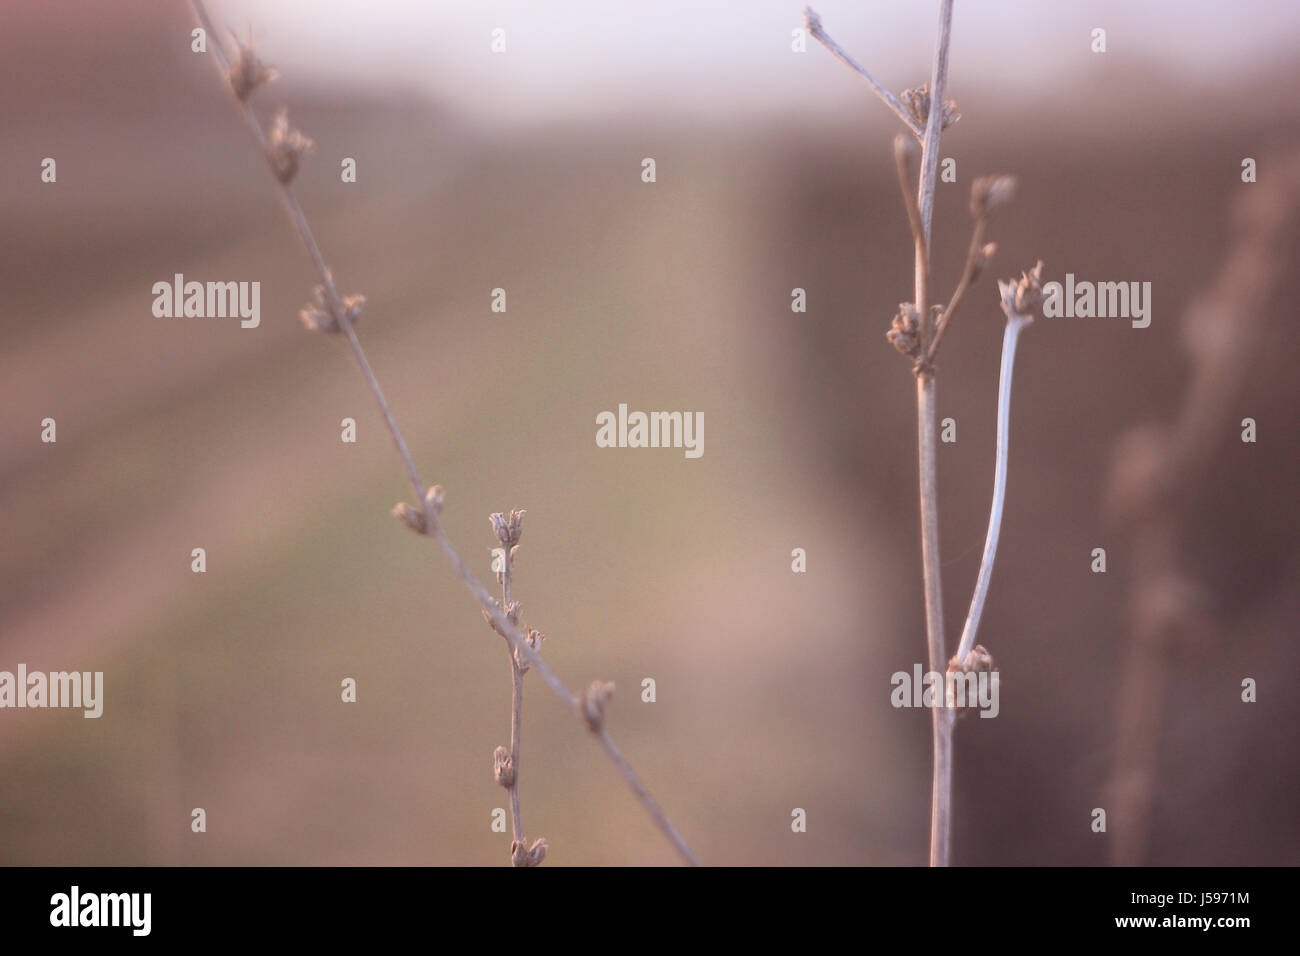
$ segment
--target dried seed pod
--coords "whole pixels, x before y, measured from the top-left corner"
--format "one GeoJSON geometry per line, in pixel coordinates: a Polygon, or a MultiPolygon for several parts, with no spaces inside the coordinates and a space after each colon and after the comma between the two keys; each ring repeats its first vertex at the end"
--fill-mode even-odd
{"type": "Polygon", "coordinates": [[[537,839],[530,847],[526,848],[524,842],[516,840],[511,842],[511,856],[512,864],[516,867],[534,867],[540,865],[545,858],[548,846],[544,839],[537,839]]]}
{"type": "Polygon", "coordinates": [[[890,329],[886,334],[886,339],[901,353],[915,358],[920,356],[919,325],[919,312],[913,303],[900,303],[899,310],[892,319],[890,329]]]}
{"type": "Polygon", "coordinates": [[[597,732],[603,728],[606,710],[614,691],[614,683],[598,680],[592,682],[586,691],[579,695],[577,699],[577,707],[579,715],[585,720],[591,730],[597,732]]]}
{"type": "Polygon", "coordinates": [[[515,781],[515,772],[511,756],[505,747],[499,746],[494,750],[494,777],[496,782],[503,787],[509,788],[513,786],[515,781]]]}
{"type": "Polygon", "coordinates": [[[1033,320],[1045,297],[1041,285],[1043,265],[1041,259],[1032,270],[1022,274],[1021,280],[999,280],[999,288],[1002,299],[1002,307],[1009,317],[1013,315],[1033,320]]]}
{"type": "Polygon", "coordinates": [[[513,509],[506,513],[494,513],[489,516],[495,534],[503,546],[508,549],[512,549],[519,542],[522,532],[522,519],[526,511],[513,509]]]}
{"type": "Polygon", "coordinates": [[[309,153],[314,147],[314,142],[289,124],[286,110],[281,110],[273,119],[268,138],[268,150],[270,163],[277,178],[286,185],[292,182],[298,171],[302,157],[309,153]]]}
{"type": "Polygon", "coordinates": [[[419,534],[427,534],[428,530],[425,515],[418,509],[406,502],[400,502],[393,508],[393,514],[409,528],[419,534]]]}
{"type": "Polygon", "coordinates": [[[970,208],[973,216],[979,218],[1008,203],[1015,196],[1016,182],[1014,177],[1003,175],[978,177],[972,184],[970,208]]]}
{"type": "MultiPolygon", "coordinates": [[[[529,628],[525,636],[526,643],[535,653],[540,653],[542,643],[545,639],[543,633],[534,628],[529,628]]],[[[514,659],[522,673],[527,673],[530,667],[527,657],[520,653],[517,646],[514,651],[514,659]]]]}
{"type": "Polygon", "coordinates": [[[251,42],[244,45],[232,31],[232,35],[236,48],[236,53],[229,67],[228,80],[237,99],[243,104],[261,86],[277,78],[279,74],[275,69],[259,59],[252,47],[251,42]]]}
{"type": "MultiPolygon", "coordinates": [[[[931,105],[930,85],[926,83],[919,87],[907,90],[902,93],[900,98],[906,107],[910,115],[919,127],[925,128],[928,123],[931,105]]],[[[957,112],[955,102],[951,100],[946,100],[943,109],[943,128],[947,129],[960,120],[961,114],[957,112]]]]}

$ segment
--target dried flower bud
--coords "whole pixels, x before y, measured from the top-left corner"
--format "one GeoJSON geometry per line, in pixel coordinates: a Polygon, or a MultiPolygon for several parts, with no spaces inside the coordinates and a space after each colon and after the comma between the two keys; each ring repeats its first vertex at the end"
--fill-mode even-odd
{"type": "Polygon", "coordinates": [[[497,783],[506,788],[512,787],[515,782],[515,772],[511,756],[505,747],[499,746],[495,749],[493,757],[494,777],[497,783]]]}
{"type": "MultiPolygon", "coordinates": [[[[907,90],[902,93],[901,98],[909,113],[918,126],[922,128],[927,127],[931,105],[931,98],[929,84],[925,83],[920,87],[907,90]]],[[[955,102],[947,99],[944,104],[943,121],[943,128],[946,129],[954,125],[962,116],[956,111],[955,102]]]]}
{"type": "Polygon", "coordinates": [[[309,303],[298,312],[300,320],[306,328],[313,332],[336,333],[340,330],[337,323],[330,314],[309,303]]]}
{"type": "Polygon", "coordinates": [[[983,245],[978,252],[972,263],[970,281],[974,283],[983,273],[996,252],[997,247],[996,243],[991,242],[983,245]]]}
{"type": "Polygon", "coordinates": [[[436,484],[426,490],[424,497],[426,509],[432,512],[435,516],[440,515],[442,509],[444,498],[444,491],[442,486],[436,484]]]}
{"type": "Polygon", "coordinates": [[[919,326],[919,312],[913,303],[900,303],[899,310],[892,319],[890,330],[886,334],[886,338],[900,353],[914,357],[920,356],[919,326]]]}
{"type": "Polygon", "coordinates": [[[544,839],[538,839],[527,849],[522,841],[511,841],[511,856],[512,864],[516,867],[534,867],[540,865],[545,858],[548,846],[544,839]]]}
{"type": "Polygon", "coordinates": [[[409,528],[419,534],[427,534],[428,529],[425,515],[418,509],[406,502],[400,502],[393,508],[393,514],[398,518],[409,528]]]}
{"type": "Polygon", "coordinates": [[[293,181],[299,169],[301,158],[313,149],[314,143],[297,129],[290,127],[286,110],[280,110],[272,122],[268,139],[269,160],[276,177],[285,185],[293,181]]]}
{"type": "MultiPolygon", "coordinates": [[[[315,332],[338,333],[341,329],[328,302],[324,286],[316,285],[312,293],[313,301],[302,308],[299,312],[299,318],[308,329],[315,332]]],[[[365,299],[365,295],[353,294],[342,298],[342,306],[349,321],[354,325],[360,321],[365,299]]]]}
{"type": "Polygon", "coordinates": [[[342,303],[345,313],[350,323],[354,325],[360,321],[362,314],[362,310],[366,301],[366,297],[361,294],[352,294],[343,298],[342,303]]]}
{"type": "MultiPolygon", "coordinates": [[[[981,644],[975,644],[962,660],[956,654],[951,658],[947,668],[948,675],[992,673],[996,672],[996,665],[990,653],[981,644]]],[[[972,699],[973,691],[968,683],[963,689],[964,708],[957,708],[957,687],[955,681],[946,680],[946,706],[958,710],[958,717],[965,717],[965,710],[975,705],[972,699]]]]}
{"type": "Polygon", "coordinates": [[[490,520],[497,538],[505,548],[512,549],[519,542],[522,532],[522,519],[526,511],[513,509],[506,514],[494,513],[490,515],[490,520]]]}
{"type": "MultiPolygon", "coordinates": [[[[543,633],[534,628],[529,628],[525,636],[525,642],[534,652],[539,653],[544,639],[543,633]]],[[[527,657],[520,653],[519,647],[515,647],[514,658],[522,673],[527,673],[530,667],[527,657]]]]}
{"type": "Polygon", "coordinates": [[[592,682],[586,691],[579,695],[577,699],[577,711],[592,731],[600,731],[603,726],[607,707],[614,691],[614,683],[596,680],[592,682]]]}
{"type": "Polygon", "coordinates": [[[236,54],[229,68],[228,79],[235,96],[242,103],[246,102],[251,95],[261,86],[277,78],[278,72],[258,58],[251,45],[242,43],[237,36],[231,32],[236,48],[236,54]]]}
{"type": "Polygon", "coordinates": [[[971,673],[992,672],[996,667],[994,660],[989,652],[980,644],[975,644],[963,659],[959,659],[956,654],[950,660],[947,670],[951,672],[971,673]]]}
{"type": "Polygon", "coordinates": [[[1043,264],[1040,260],[1034,268],[1027,273],[1022,273],[1022,280],[999,280],[999,288],[1002,299],[1002,306],[1009,319],[1014,316],[1032,320],[1035,316],[1044,299],[1041,283],[1043,264]]]}
{"type": "Polygon", "coordinates": [[[1014,196],[1016,185],[1014,177],[1003,175],[997,175],[977,178],[972,185],[970,206],[973,217],[980,218],[1008,203],[1014,196]]]}
{"type": "Polygon", "coordinates": [[[505,608],[504,612],[507,619],[518,628],[522,607],[521,603],[517,601],[511,601],[505,608]]]}

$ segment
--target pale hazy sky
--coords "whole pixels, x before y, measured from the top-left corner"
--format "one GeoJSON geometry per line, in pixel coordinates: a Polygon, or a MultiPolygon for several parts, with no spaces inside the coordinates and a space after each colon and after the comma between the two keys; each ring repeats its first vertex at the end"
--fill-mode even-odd
{"type": "MultiPolygon", "coordinates": [[[[244,33],[250,26],[269,60],[314,81],[395,85],[423,90],[487,123],[510,125],[641,110],[697,115],[721,109],[740,112],[844,108],[845,99],[825,100],[827,71],[844,71],[815,42],[803,56],[791,53],[791,30],[800,25],[803,4],[794,0],[465,0],[208,0],[216,21],[244,33]],[[506,30],[506,54],[490,52],[492,29],[506,30]]],[[[1251,71],[1294,55],[1300,35],[1300,1],[1284,0],[957,0],[954,17],[953,76],[975,75],[991,89],[1030,88],[1045,90],[1084,83],[1106,64],[1088,50],[1091,29],[1104,27],[1111,58],[1149,62],[1180,77],[1248,77],[1251,71]]],[[[927,80],[937,20],[938,0],[823,0],[815,4],[829,33],[895,91],[927,80]]]]}

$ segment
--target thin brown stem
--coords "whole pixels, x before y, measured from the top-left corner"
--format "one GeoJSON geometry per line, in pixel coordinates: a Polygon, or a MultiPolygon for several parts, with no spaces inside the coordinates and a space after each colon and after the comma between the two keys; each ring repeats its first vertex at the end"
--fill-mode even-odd
{"type": "Polygon", "coordinates": [[[860,65],[824,31],[819,15],[809,5],[804,8],[804,22],[808,33],[824,45],[828,51],[868,84],[886,105],[908,128],[919,139],[924,132],[895,95],[882,85],[864,68],[860,65]]]}
{"type": "MultiPolygon", "coordinates": [[[[428,535],[432,537],[461,580],[514,651],[529,663],[570,710],[580,717],[577,698],[533,649],[461,558],[441,527],[435,510],[426,501],[426,486],[420,476],[412,455],[362,347],[302,207],[289,184],[280,179],[271,165],[267,138],[248,103],[236,96],[234,102],[267,161],[281,200],[320,280],[331,316],[345,335],[351,350],[381,411],[404,467],[428,535]]],[[[680,834],[671,823],[602,729],[597,735],[630,788],[682,857],[691,865],[698,865],[698,861],[680,834]]],[[[215,62],[225,82],[229,85],[230,63],[202,0],[190,0],[196,16],[208,35],[215,62]]]]}
{"type": "Polygon", "coordinates": [[[661,830],[665,832],[686,858],[691,865],[699,865],[698,861],[691,852],[671,821],[649,792],[608,733],[603,728],[595,731],[601,744],[612,761],[636,794],[647,811],[661,830]]]}
{"type": "Polygon", "coordinates": [[[927,362],[932,364],[937,354],[941,340],[952,316],[979,274],[983,257],[984,245],[983,241],[987,223],[987,217],[981,215],[976,218],[973,228],[971,241],[961,278],[951,298],[938,318],[926,355],[927,362]]]}

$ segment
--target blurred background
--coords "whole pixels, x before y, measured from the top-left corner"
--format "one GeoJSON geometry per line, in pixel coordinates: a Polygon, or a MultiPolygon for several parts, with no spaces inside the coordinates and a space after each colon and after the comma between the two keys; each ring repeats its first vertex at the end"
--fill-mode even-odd
{"type": "MultiPolygon", "coordinates": [[[[911,298],[911,247],[890,158],[897,120],[817,43],[792,53],[798,2],[520,3],[212,2],[213,19],[252,39],[284,76],[253,100],[264,121],[281,104],[317,144],[296,185],[342,289],[369,297],[361,336],[426,478],[446,487],[445,526],[467,560],[490,583],[490,511],[528,509],[515,582],[525,622],[546,632],[545,656],[571,687],[613,679],[612,733],[702,859],[711,864],[922,864],[928,856],[929,715],[890,707],[890,675],[924,660],[912,374],[883,338],[898,301],[911,298]],[[704,454],[595,447],[595,414],[619,406],[704,412],[704,454]],[[357,182],[339,182],[342,157],[357,159],[357,182]],[[807,574],[791,573],[791,549],[807,550],[807,574]],[[791,809],[807,810],[807,833],[791,833],[791,809]],[[508,312],[489,310],[495,287],[507,289],[508,312]],[[641,182],[642,158],[656,159],[657,183],[641,182]],[[807,290],[807,313],[790,310],[794,287],[807,290]]],[[[0,862],[8,864],[507,864],[510,835],[492,832],[492,749],[509,741],[507,652],[439,555],[387,514],[409,491],[377,410],[341,341],[304,332],[295,316],[316,280],[209,57],[191,52],[187,4],[17,1],[0,11],[2,84],[0,379],[0,670],[103,670],[104,717],[67,710],[0,711],[0,862]],[[154,318],[152,285],[178,273],[199,281],[261,281],[262,322],[154,318]],[[40,182],[42,158],[56,158],[58,183],[40,182]],[[342,418],[358,421],[358,442],[340,442],[342,418]],[[206,809],[207,833],[190,833],[192,808],[206,809]],[[190,572],[194,547],[207,549],[207,573],[190,572]],[[357,703],[339,701],[344,677],[357,680],[357,703]],[[45,417],[57,420],[57,444],[39,441],[45,417]]],[[[969,240],[968,188],[976,175],[1015,173],[1018,198],[993,221],[994,275],[1012,276],[1043,258],[1047,277],[1152,283],[1152,326],[1114,319],[1041,319],[1023,337],[1016,377],[1007,517],[981,638],[1001,666],[1001,714],[957,727],[954,862],[965,864],[1295,864],[1300,861],[1296,744],[1300,601],[1295,294],[1284,285],[1300,254],[1296,44],[1300,14],[1292,3],[959,3],[949,90],[964,118],[943,137],[958,180],[938,186],[934,230],[935,295],[952,290],[969,240]],[[1111,812],[1108,833],[1091,832],[1094,807],[1111,812]],[[1258,442],[1240,442],[1242,418],[1258,421],[1258,442]],[[1259,681],[1258,703],[1240,702],[1245,677],[1259,681]],[[1258,161],[1258,183],[1240,181],[1244,157],[1258,161]],[[1093,28],[1106,29],[1108,53],[1090,52],[1093,28]],[[1089,570],[1096,547],[1107,548],[1107,574],[1089,570]]],[[[535,676],[526,679],[521,784],[526,833],[552,844],[546,865],[675,863],[675,857],[594,743],[535,676]]],[[[990,277],[966,299],[939,361],[939,415],[956,420],[957,442],[940,446],[941,530],[949,647],[960,632],[987,524],[1002,317],[990,277]]],[[[928,81],[938,4],[824,2],[818,7],[828,32],[895,92],[928,81]]]]}

